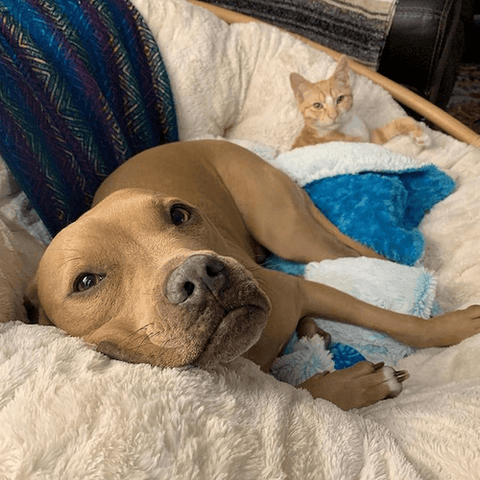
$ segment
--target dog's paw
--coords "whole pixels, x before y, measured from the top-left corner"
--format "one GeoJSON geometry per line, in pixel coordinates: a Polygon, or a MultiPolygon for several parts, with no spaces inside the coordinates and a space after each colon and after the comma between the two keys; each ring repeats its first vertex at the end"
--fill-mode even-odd
{"type": "Polygon", "coordinates": [[[440,316],[434,317],[427,321],[419,321],[414,333],[409,332],[409,336],[403,336],[402,341],[407,344],[418,348],[439,347],[454,345],[469,337],[480,333],[480,305],[473,305],[465,309],[446,313],[440,316]]]}
{"type": "Polygon", "coordinates": [[[371,405],[381,400],[398,396],[402,390],[402,384],[410,375],[405,371],[397,371],[390,367],[386,366],[382,363],[374,364],[364,361],[357,364],[347,369],[331,372],[323,372],[314,376],[296,387],[305,388],[316,398],[323,398],[330,401],[345,410],[364,407],[371,405]]]}

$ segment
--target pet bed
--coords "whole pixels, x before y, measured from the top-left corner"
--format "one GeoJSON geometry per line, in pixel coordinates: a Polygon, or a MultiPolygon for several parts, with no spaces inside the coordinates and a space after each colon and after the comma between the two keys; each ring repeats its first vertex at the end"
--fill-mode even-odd
{"type": "MultiPolygon", "coordinates": [[[[4,319],[14,320],[0,326],[0,478],[13,479],[283,479],[381,479],[477,479],[480,468],[480,338],[479,334],[451,348],[420,350],[397,362],[412,374],[400,396],[360,410],[344,412],[323,399],[313,400],[310,395],[259,371],[255,365],[243,358],[208,372],[196,369],[162,369],[110,360],[76,339],[66,336],[56,328],[23,324],[22,298],[26,283],[49,236],[5,167],[0,162],[0,250],[0,311],[4,319]]],[[[180,140],[217,137],[240,141],[275,161],[284,157],[302,125],[288,81],[291,70],[313,79],[326,77],[334,64],[332,57],[278,29],[256,22],[230,25],[206,9],[181,0],[133,0],[158,44],[166,66],[175,102],[180,140]]],[[[445,171],[456,183],[455,191],[434,206],[418,226],[426,242],[423,256],[416,268],[423,268],[431,276],[439,308],[449,310],[480,302],[480,155],[477,136],[421,101],[417,108],[451,133],[462,141],[424,126],[432,145],[422,150],[407,137],[397,137],[381,150],[387,155],[408,158],[411,167],[433,164],[445,171]]],[[[371,129],[405,113],[386,90],[364,76],[354,75],[354,98],[359,112],[371,129]]],[[[382,81],[402,103],[417,103],[398,86],[382,81]]]]}

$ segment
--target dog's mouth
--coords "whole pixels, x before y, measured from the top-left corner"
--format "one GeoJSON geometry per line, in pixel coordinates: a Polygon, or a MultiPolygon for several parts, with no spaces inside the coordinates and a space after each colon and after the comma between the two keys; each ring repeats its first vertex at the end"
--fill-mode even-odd
{"type": "Polygon", "coordinates": [[[192,365],[203,367],[213,364],[220,363],[227,363],[243,354],[257,342],[266,324],[270,308],[268,300],[263,298],[255,303],[244,304],[233,306],[225,309],[218,324],[212,332],[200,353],[192,365]]]}
{"type": "Polygon", "coordinates": [[[105,340],[100,342],[96,349],[111,358],[132,363],[146,363],[158,366],[183,366],[188,365],[201,367],[221,363],[227,363],[245,352],[258,341],[267,321],[270,308],[268,300],[259,298],[253,303],[234,305],[223,310],[207,338],[202,345],[197,344],[194,348],[198,353],[194,358],[190,358],[186,363],[179,363],[175,356],[166,362],[165,352],[173,352],[177,349],[172,347],[162,348],[143,339],[137,347],[143,348],[125,349],[118,342],[105,340]]]}

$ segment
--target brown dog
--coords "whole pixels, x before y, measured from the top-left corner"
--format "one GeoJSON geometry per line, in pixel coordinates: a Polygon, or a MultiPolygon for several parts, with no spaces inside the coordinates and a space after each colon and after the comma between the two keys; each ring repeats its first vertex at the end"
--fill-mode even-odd
{"type": "MultiPolygon", "coordinates": [[[[287,259],[303,262],[343,256],[376,255],[371,251],[341,234],[313,205],[304,191],[285,175],[246,150],[228,142],[216,141],[199,141],[169,144],[143,152],[125,163],[106,180],[97,193],[94,207],[55,237],[42,258],[29,296],[37,308],[39,323],[55,325],[72,335],[81,337],[109,356],[126,361],[173,367],[187,365],[206,367],[213,362],[228,362],[243,354],[267,371],[303,318],[311,316],[333,319],[382,331],[405,343],[418,347],[451,345],[480,331],[480,306],[447,314],[428,321],[379,309],[332,288],[260,267],[267,250],[287,259]]],[[[406,373],[363,361],[350,369],[312,377],[303,384],[314,396],[328,399],[345,409],[370,404],[399,392],[406,373]]]]}

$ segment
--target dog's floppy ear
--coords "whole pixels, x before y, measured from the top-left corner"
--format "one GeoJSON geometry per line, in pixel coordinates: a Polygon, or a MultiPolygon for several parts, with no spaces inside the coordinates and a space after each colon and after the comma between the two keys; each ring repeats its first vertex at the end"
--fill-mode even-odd
{"type": "Polygon", "coordinates": [[[28,323],[30,324],[49,325],[53,325],[49,318],[46,314],[41,306],[40,301],[38,295],[38,287],[36,275],[28,287],[24,297],[24,305],[27,313],[28,323]]]}

